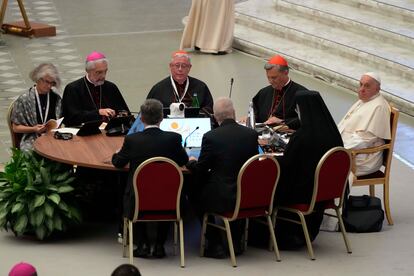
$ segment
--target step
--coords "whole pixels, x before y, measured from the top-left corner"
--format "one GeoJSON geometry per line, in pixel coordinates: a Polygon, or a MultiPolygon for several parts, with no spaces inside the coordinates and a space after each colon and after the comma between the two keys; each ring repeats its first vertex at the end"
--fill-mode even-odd
{"type": "MultiPolygon", "coordinates": [[[[237,23],[235,29],[235,34],[234,47],[258,56],[265,58],[277,53],[285,56],[289,61],[292,68],[307,73],[331,83],[339,85],[351,90],[355,91],[361,74],[367,71],[372,71],[372,68],[366,66],[367,63],[354,60],[328,51],[323,47],[315,47],[312,43],[308,43],[301,41],[289,40],[289,36],[278,36],[265,30],[259,28],[255,25],[257,21],[265,21],[259,19],[257,14],[257,18],[253,17],[249,24],[243,24],[237,23]]],[[[380,68],[376,71],[382,76],[383,82],[383,89],[384,95],[404,112],[414,116],[414,93],[408,81],[401,81],[401,76],[398,74],[394,74],[389,70],[380,68]]],[[[237,4],[236,9],[239,18],[240,12],[247,13],[262,13],[260,17],[268,19],[266,11],[271,10],[276,13],[273,2],[269,0],[255,1],[249,1],[237,4]],[[251,5],[247,9],[245,5],[251,5]]],[[[275,25],[275,31],[284,27],[275,25]]],[[[283,14],[278,14],[278,16],[283,16],[283,14]]]]}
{"type": "MultiPolygon", "coordinates": [[[[370,37],[381,37],[392,42],[400,41],[414,45],[414,20],[407,21],[397,17],[392,17],[393,13],[386,13],[386,9],[380,9],[385,5],[379,5],[377,10],[371,9],[361,9],[356,5],[349,4],[354,2],[353,0],[349,2],[347,1],[315,0],[308,0],[304,1],[300,0],[278,0],[276,4],[280,7],[296,8],[298,10],[308,9],[310,13],[315,15],[315,18],[322,18],[334,20],[350,27],[368,32],[370,37]]],[[[408,11],[409,18],[414,18],[413,12],[408,11]]],[[[361,1],[365,2],[369,1],[361,1]]]]}
{"type": "Polygon", "coordinates": [[[358,9],[367,10],[376,14],[380,14],[379,13],[388,17],[398,18],[400,20],[413,23],[414,21],[414,3],[410,4],[407,0],[401,1],[388,1],[366,0],[332,0],[333,2],[337,2],[358,8],[358,9]]]}
{"type": "MultiPolygon", "coordinates": [[[[331,17],[330,22],[320,19],[327,17],[325,12],[311,8],[293,4],[290,2],[301,2],[303,1],[290,0],[286,1],[277,1],[282,5],[277,7],[285,13],[290,14],[290,19],[297,17],[301,18],[288,25],[289,27],[332,42],[336,42],[347,47],[361,52],[364,57],[367,54],[372,56],[366,58],[375,61],[379,64],[394,64],[390,69],[399,69],[403,75],[406,73],[406,69],[414,69],[414,57],[412,49],[414,49],[414,39],[410,39],[411,43],[395,40],[384,39],[380,37],[371,35],[371,33],[380,29],[371,28],[369,33],[361,31],[361,28],[346,28],[346,25],[342,25],[342,17],[328,15],[331,17]],[[316,17],[319,18],[318,20],[313,19],[316,17]]],[[[310,1],[305,1],[307,6],[314,2],[327,2],[318,0],[316,1],[312,0],[310,1]]],[[[353,14],[358,11],[352,10],[353,14]]],[[[289,22],[285,20],[284,25],[289,22]]]]}
{"type": "MultiPolygon", "coordinates": [[[[294,24],[288,24],[293,18],[290,14],[282,13],[283,14],[273,12],[274,17],[267,15],[265,20],[249,15],[236,12],[236,22],[239,24],[249,26],[278,36],[282,36],[288,39],[303,43],[329,51],[337,55],[364,62],[367,68],[379,68],[397,71],[400,75],[409,80],[414,81],[414,68],[399,64],[393,61],[391,56],[387,53],[389,59],[369,53],[366,49],[366,45],[359,45],[367,51],[356,48],[352,45],[352,39],[357,36],[351,33],[346,38],[343,31],[340,39],[335,40],[326,33],[312,34],[313,29],[322,30],[323,27],[334,36],[337,31],[332,31],[324,25],[317,23],[313,24],[306,19],[297,20],[294,24]]],[[[366,38],[360,37],[361,40],[366,38]]],[[[388,47],[393,50],[392,46],[388,47]]]]}

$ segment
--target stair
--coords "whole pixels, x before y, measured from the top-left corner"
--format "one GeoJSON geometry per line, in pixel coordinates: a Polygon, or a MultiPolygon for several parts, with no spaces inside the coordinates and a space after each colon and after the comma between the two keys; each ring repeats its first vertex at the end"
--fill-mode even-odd
{"type": "Polygon", "coordinates": [[[357,89],[360,77],[364,72],[375,71],[381,75],[382,81],[382,94],[403,112],[414,116],[414,30],[414,4],[410,5],[403,1],[395,0],[388,1],[356,0],[306,0],[249,0],[236,5],[236,22],[233,47],[266,59],[275,54],[281,54],[287,58],[292,68],[309,74],[330,83],[341,86],[353,91],[357,89]]]}

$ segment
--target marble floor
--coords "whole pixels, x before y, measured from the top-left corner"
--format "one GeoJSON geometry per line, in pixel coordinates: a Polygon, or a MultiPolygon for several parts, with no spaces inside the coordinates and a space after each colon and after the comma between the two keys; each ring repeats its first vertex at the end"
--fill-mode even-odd
{"type": "MultiPolygon", "coordinates": [[[[136,111],[153,84],[168,75],[168,64],[171,52],[178,48],[183,27],[180,20],[188,13],[191,0],[124,0],[120,1],[102,0],[77,1],[44,0],[24,2],[31,21],[39,21],[57,26],[58,33],[56,37],[32,39],[10,35],[2,35],[0,50],[0,115],[4,118],[10,102],[32,84],[27,75],[35,65],[43,61],[57,63],[62,74],[63,85],[83,75],[84,56],[95,49],[106,53],[110,63],[108,78],[119,86],[131,110],[136,111]]],[[[407,195],[414,191],[410,181],[414,176],[414,152],[411,147],[414,136],[414,118],[401,114],[392,170],[391,206],[395,222],[395,226],[384,225],[383,232],[368,234],[350,234],[353,251],[352,255],[347,255],[339,233],[322,232],[314,244],[317,261],[309,261],[305,250],[294,252],[282,252],[282,262],[276,264],[271,253],[263,250],[252,248],[238,258],[239,268],[231,268],[229,260],[215,260],[198,257],[199,227],[194,221],[186,221],[185,230],[187,268],[179,269],[179,258],[168,249],[168,258],[161,260],[134,259],[144,275],[237,275],[273,275],[277,273],[293,275],[351,275],[411,275],[414,268],[412,262],[414,241],[411,237],[414,230],[414,216],[411,212],[411,197],[407,195]]],[[[0,231],[0,275],[6,275],[12,264],[22,260],[31,262],[38,267],[39,275],[109,275],[113,268],[128,260],[121,257],[121,247],[115,240],[116,225],[108,223],[86,224],[65,239],[40,242],[24,238],[15,238],[12,233],[0,231]]],[[[267,83],[263,69],[263,60],[234,50],[234,52],[224,56],[193,54],[191,75],[206,81],[214,97],[229,95],[230,78],[235,79],[232,95],[237,114],[245,115],[250,98],[267,83]]],[[[332,86],[292,70],[291,78],[309,88],[321,92],[336,121],[339,121],[349,107],[356,99],[356,95],[339,87],[332,86]]],[[[8,162],[10,139],[6,121],[0,120],[0,163],[8,162]]],[[[10,1],[5,22],[20,19],[16,2],[10,1]]],[[[367,193],[365,189],[357,189],[355,193],[367,193]]]]}

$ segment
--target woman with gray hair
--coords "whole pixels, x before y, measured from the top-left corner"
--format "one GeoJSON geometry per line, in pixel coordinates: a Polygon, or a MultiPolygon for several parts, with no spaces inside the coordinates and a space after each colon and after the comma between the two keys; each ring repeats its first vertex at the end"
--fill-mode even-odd
{"type": "Polygon", "coordinates": [[[20,145],[20,150],[31,150],[35,139],[42,133],[46,131],[46,122],[51,119],[57,119],[61,117],[61,96],[56,91],[60,86],[61,80],[57,69],[52,63],[43,63],[34,68],[34,70],[29,75],[34,84],[29,90],[18,97],[14,103],[11,118],[12,126],[14,132],[23,134],[23,135],[20,145]]]}

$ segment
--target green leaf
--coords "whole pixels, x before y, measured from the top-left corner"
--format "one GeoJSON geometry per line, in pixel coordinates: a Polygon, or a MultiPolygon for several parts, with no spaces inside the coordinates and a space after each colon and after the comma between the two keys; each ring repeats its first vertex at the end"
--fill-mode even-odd
{"type": "Polygon", "coordinates": [[[37,227],[44,223],[43,222],[45,218],[45,213],[43,209],[44,208],[39,208],[41,209],[37,209],[33,214],[33,221],[32,225],[36,227],[37,227]]]}
{"type": "Polygon", "coordinates": [[[27,215],[25,214],[23,214],[19,216],[13,228],[15,232],[17,232],[19,234],[23,234],[25,232],[28,221],[27,215]]]}
{"type": "Polygon", "coordinates": [[[75,189],[71,186],[67,185],[68,186],[62,186],[58,188],[58,193],[65,193],[73,191],[75,189]]]}
{"type": "Polygon", "coordinates": [[[38,193],[41,191],[34,186],[28,186],[26,187],[25,187],[24,191],[27,192],[32,191],[36,193],[38,193]]]}
{"type": "Polygon", "coordinates": [[[82,222],[82,216],[80,210],[72,206],[68,206],[69,210],[70,215],[71,214],[72,219],[73,219],[78,223],[82,222]]]}
{"type": "Polygon", "coordinates": [[[50,178],[49,171],[43,167],[40,167],[40,171],[41,177],[42,180],[44,185],[48,185],[52,182],[50,182],[50,178]]]}
{"type": "Polygon", "coordinates": [[[58,206],[60,209],[66,212],[67,212],[69,211],[68,206],[63,200],[61,200],[58,206]]]}
{"type": "Polygon", "coordinates": [[[51,218],[53,217],[54,209],[47,201],[44,205],[44,208],[46,216],[51,218]]]}
{"type": "Polygon", "coordinates": [[[45,201],[46,197],[43,195],[36,195],[34,201],[33,206],[34,204],[34,208],[36,208],[43,205],[45,201]]]}
{"type": "Polygon", "coordinates": [[[56,186],[52,185],[48,185],[47,184],[46,189],[50,191],[57,192],[58,190],[58,188],[56,186]]]}
{"type": "Polygon", "coordinates": [[[56,182],[61,182],[65,180],[69,177],[70,173],[70,171],[68,171],[58,174],[54,180],[56,182]]]}
{"type": "Polygon", "coordinates": [[[0,209],[0,219],[2,219],[6,217],[8,213],[8,210],[6,209],[0,209]]]}
{"type": "Polygon", "coordinates": [[[48,196],[47,197],[57,205],[59,205],[59,203],[61,199],[59,195],[60,194],[53,193],[55,194],[52,194],[48,196]]]}
{"type": "Polygon", "coordinates": [[[55,213],[55,215],[53,219],[54,227],[56,229],[60,231],[62,231],[63,227],[62,218],[61,220],[60,216],[55,213]]]}
{"type": "Polygon", "coordinates": [[[45,238],[46,234],[46,229],[44,225],[43,225],[36,227],[35,230],[36,235],[38,239],[43,240],[45,238]]]}
{"type": "Polygon", "coordinates": [[[73,182],[76,178],[77,177],[71,177],[67,179],[62,182],[55,184],[59,186],[67,185],[73,182]]]}
{"type": "Polygon", "coordinates": [[[46,218],[45,220],[45,224],[47,228],[50,231],[48,232],[53,232],[54,228],[53,218],[52,220],[52,218],[46,218]]]}
{"type": "Polygon", "coordinates": [[[14,204],[11,211],[12,215],[14,213],[20,212],[24,207],[24,204],[23,204],[19,202],[18,202],[14,204]]]}

